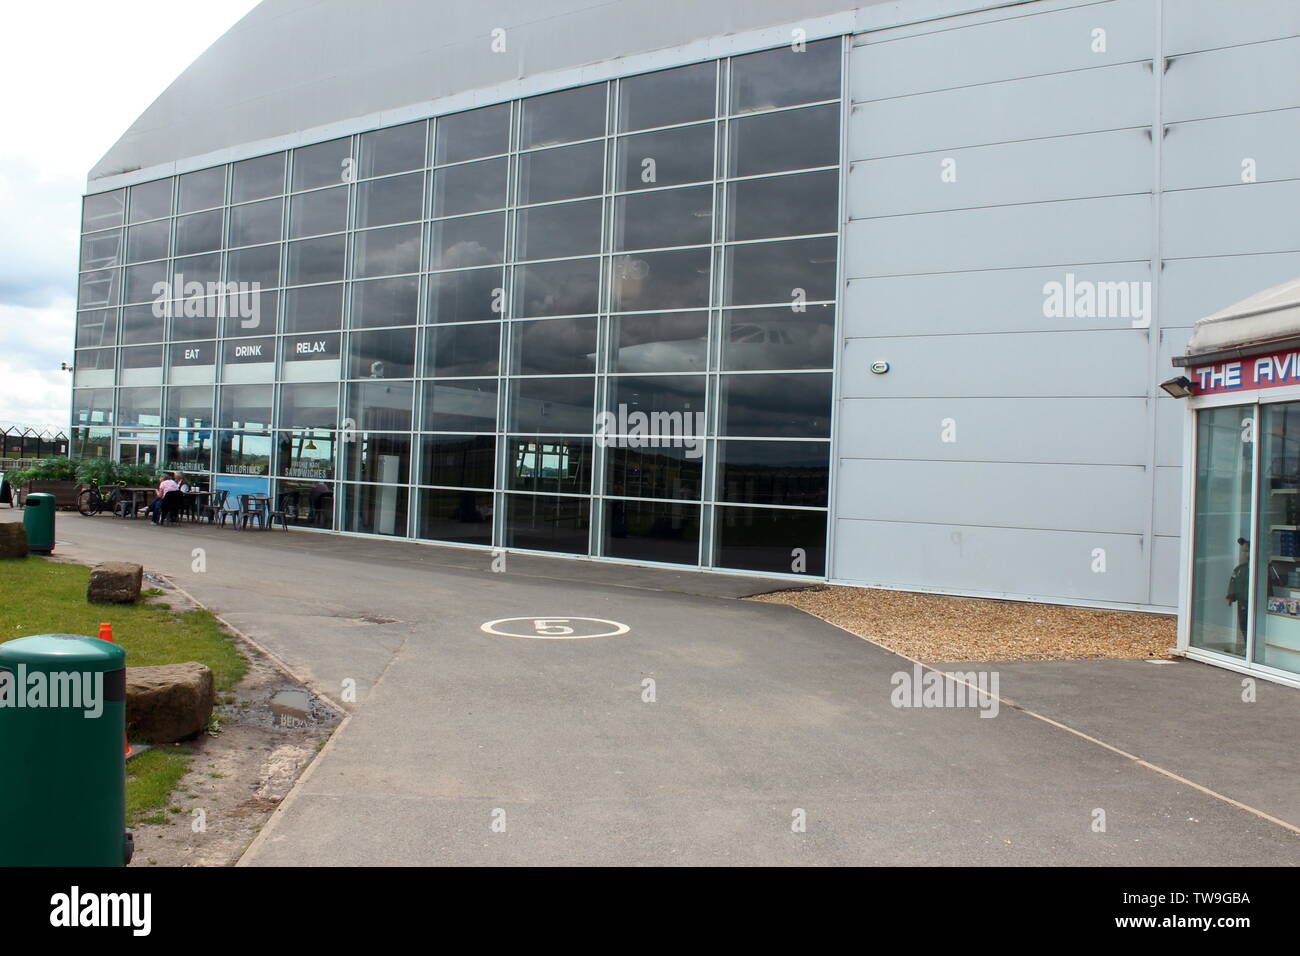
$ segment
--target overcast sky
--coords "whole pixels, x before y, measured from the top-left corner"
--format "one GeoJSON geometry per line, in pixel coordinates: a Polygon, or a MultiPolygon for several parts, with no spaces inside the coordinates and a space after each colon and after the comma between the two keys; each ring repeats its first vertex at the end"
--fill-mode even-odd
{"type": "Polygon", "coordinates": [[[59,364],[72,361],[80,199],[88,171],[130,125],[197,56],[257,4],[258,0],[69,0],[39,4],[6,4],[0,38],[0,255],[0,422],[67,427],[71,377],[59,364]]]}

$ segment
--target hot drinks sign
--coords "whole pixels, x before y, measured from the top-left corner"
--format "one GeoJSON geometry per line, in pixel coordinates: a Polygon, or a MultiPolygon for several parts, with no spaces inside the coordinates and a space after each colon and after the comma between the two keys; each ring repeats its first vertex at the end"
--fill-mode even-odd
{"type": "Polygon", "coordinates": [[[1191,391],[1197,395],[1207,395],[1246,391],[1300,384],[1300,350],[1292,350],[1193,367],[1189,369],[1188,376],[1192,381],[1191,391]]]}

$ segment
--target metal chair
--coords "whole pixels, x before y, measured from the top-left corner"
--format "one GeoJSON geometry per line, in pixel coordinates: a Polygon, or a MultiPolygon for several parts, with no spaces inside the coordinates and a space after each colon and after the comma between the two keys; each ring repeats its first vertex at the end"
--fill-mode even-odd
{"type": "Polygon", "coordinates": [[[293,513],[297,514],[298,492],[290,492],[279,495],[279,506],[273,509],[267,501],[268,509],[266,513],[267,517],[267,529],[273,527],[276,520],[279,520],[284,530],[288,532],[287,516],[289,509],[290,501],[292,501],[293,513]]]}
{"type": "Polygon", "coordinates": [[[216,513],[219,520],[219,526],[224,528],[225,521],[228,516],[231,519],[232,527],[238,527],[241,512],[241,506],[232,506],[228,504],[228,490],[224,490],[218,493],[223,496],[219,510],[216,513]]]}
{"type": "Polygon", "coordinates": [[[266,525],[265,515],[262,501],[254,500],[254,496],[247,494],[240,494],[239,499],[240,504],[238,517],[240,530],[246,530],[250,522],[255,519],[260,529],[265,529],[266,525]]]}
{"type": "Polygon", "coordinates": [[[208,520],[209,523],[215,523],[218,513],[224,508],[229,491],[224,489],[214,492],[206,504],[202,505],[199,510],[199,518],[208,520]]]}

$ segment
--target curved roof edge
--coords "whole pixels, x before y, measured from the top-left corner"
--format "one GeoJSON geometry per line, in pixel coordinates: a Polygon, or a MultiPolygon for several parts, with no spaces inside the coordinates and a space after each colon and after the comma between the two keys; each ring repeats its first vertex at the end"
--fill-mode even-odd
{"type": "Polygon", "coordinates": [[[1185,351],[1184,361],[1177,364],[1189,364],[1186,360],[1231,350],[1266,346],[1271,343],[1300,337],[1300,277],[1260,292],[1197,321],[1185,351]]]}

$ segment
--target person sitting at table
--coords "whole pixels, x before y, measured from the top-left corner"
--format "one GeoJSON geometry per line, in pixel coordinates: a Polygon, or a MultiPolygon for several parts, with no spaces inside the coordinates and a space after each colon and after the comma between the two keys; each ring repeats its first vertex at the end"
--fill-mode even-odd
{"type": "Polygon", "coordinates": [[[188,493],[192,490],[190,485],[181,472],[172,472],[173,479],[177,482],[180,492],[188,493]]]}
{"type": "Polygon", "coordinates": [[[180,490],[180,486],[171,474],[164,473],[162,478],[156,490],[156,496],[147,508],[151,521],[155,524],[159,524],[162,502],[168,492],[180,490]]]}

